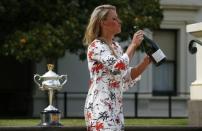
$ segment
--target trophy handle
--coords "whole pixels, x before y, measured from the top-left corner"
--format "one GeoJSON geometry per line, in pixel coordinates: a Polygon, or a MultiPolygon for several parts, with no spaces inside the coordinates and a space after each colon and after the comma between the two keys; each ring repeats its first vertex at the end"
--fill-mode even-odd
{"type": "Polygon", "coordinates": [[[35,74],[34,77],[34,81],[40,88],[41,86],[41,84],[39,82],[41,78],[41,76],[37,74],[35,74]]]}
{"type": "Polygon", "coordinates": [[[66,83],[68,79],[67,76],[68,75],[62,75],[58,78],[64,81],[62,82],[61,86],[62,86],[66,83]]]}

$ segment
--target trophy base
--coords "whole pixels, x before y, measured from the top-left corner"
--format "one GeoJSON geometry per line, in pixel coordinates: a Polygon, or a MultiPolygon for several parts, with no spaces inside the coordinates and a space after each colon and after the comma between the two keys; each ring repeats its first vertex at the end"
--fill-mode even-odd
{"type": "Polygon", "coordinates": [[[60,111],[56,110],[48,110],[50,111],[45,110],[41,112],[41,124],[40,122],[39,126],[62,126],[62,124],[60,122],[60,118],[61,116],[60,111]]]}

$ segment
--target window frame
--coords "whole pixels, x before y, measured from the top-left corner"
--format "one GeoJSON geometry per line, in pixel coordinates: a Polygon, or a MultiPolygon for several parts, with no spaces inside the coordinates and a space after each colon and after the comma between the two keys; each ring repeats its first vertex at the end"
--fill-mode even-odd
{"type": "MultiPolygon", "coordinates": [[[[152,32],[159,31],[172,31],[174,34],[174,54],[175,52],[174,56],[175,54],[174,59],[176,60],[172,60],[166,59],[166,60],[164,64],[169,63],[173,63],[174,70],[173,75],[174,79],[173,77],[173,90],[171,91],[158,91],[153,89],[155,89],[153,83],[152,83],[152,94],[154,96],[176,96],[177,94],[177,61],[178,61],[177,57],[178,59],[177,54],[177,50],[178,40],[177,42],[178,34],[178,30],[176,29],[157,29],[159,30],[155,30],[152,32]]],[[[154,79],[153,74],[154,70],[152,67],[152,79],[153,79],[154,79]]],[[[151,81],[153,82],[154,80],[151,81]]],[[[153,66],[155,66],[154,64],[153,66]]]]}

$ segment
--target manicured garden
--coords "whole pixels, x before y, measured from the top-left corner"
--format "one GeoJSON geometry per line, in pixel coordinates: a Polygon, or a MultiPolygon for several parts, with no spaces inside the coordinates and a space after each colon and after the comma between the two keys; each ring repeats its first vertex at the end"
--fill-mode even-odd
{"type": "MultiPolygon", "coordinates": [[[[126,126],[130,126],[135,125],[139,126],[143,125],[148,126],[154,126],[163,125],[168,126],[166,125],[173,126],[179,125],[180,126],[184,126],[188,125],[188,119],[184,118],[168,119],[153,119],[149,118],[143,119],[132,119],[127,118],[129,119],[125,119],[125,122],[126,126]]],[[[35,126],[39,124],[40,123],[40,119],[0,119],[0,126],[35,126]]],[[[84,119],[61,119],[61,124],[63,124],[65,126],[85,126],[85,122],[84,119]]]]}

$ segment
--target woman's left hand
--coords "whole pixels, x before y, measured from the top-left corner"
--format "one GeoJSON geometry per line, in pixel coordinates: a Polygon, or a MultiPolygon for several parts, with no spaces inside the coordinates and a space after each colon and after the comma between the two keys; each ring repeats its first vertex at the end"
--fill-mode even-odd
{"type": "Polygon", "coordinates": [[[143,30],[139,30],[135,33],[134,33],[132,41],[132,44],[136,47],[138,47],[141,43],[143,39],[144,31],[143,30]]]}

